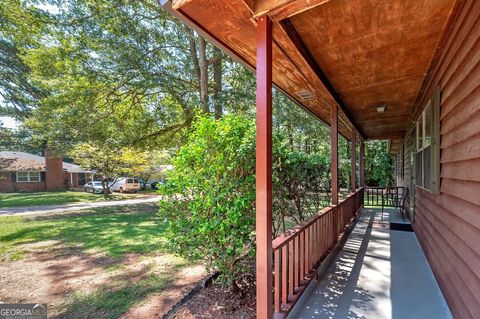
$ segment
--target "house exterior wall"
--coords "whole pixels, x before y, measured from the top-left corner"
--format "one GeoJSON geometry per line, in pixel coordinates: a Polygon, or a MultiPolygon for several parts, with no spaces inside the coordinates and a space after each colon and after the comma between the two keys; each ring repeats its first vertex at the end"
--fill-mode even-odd
{"type": "Polygon", "coordinates": [[[71,173],[65,172],[65,179],[67,182],[68,188],[71,189],[78,188],[79,186],[78,181],[79,183],[78,174],[79,173],[71,173]]]}
{"type": "MultiPolygon", "coordinates": [[[[46,187],[48,183],[46,179],[48,175],[44,171],[45,179],[43,176],[41,182],[17,182],[12,180],[12,176],[13,172],[0,172],[0,192],[34,192],[58,189],[56,188],[51,189],[46,187]]],[[[62,176],[61,180],[62,186],[61,188],[65,188],[65,185],[67,185],[69,189],[72,189],[80,187],[78,177],[78,173],[72,173],[72,179],[69,172],[62,172],[62,176]],[[73,185],[71,182],[73,179],[73,185]]]]}
{"type": "Polygon", "coordinates": [[[0,191],[3,192],[13,192],[14,190],[14,189],[11,177],[11,173],[7,172],[0,172],[0,191]]]}
{"type": "MultiPolygon", "coordinates": [[[[440,129],[441,144],[440,167],[440,192],[436,194],[419,187],[415,187],[415,208],[414,229],[455,318],[477,318],[480,313],[480,17],[480,1],[468,0],[461,4],[446,40],[440,57],[434,65],[419,105],[425,105],[438,85],[441,90],[440,129]]],[[[407,187],[412,177],[406,178],[398,182],[407,187]]],[[[410,150],[408,138],[404,144],[404,148],[410,150]]],[[[410,165],[406,159],[404,165],[410,165]]]]}
{"type": "Polygon", "coordinates": [[[0,192],[37,192],[46,190],[46,184],[44,181],[38,182],[26,182],[18,183],[12,180],[12,172],[0,172],[0,192]]]}
{"type": "MultiPolygon", "coordinates": [[[[77,189],[83,185],[79,184],[80,180],[78,171],[79,167],[74,165],[64,163],[63,158],[47,148],[44,159],[35,155],[19,152],[14,162],[11,167],[1,166],[4,170],[0,171],[0,192],[32,192],[65,189],[77,189]],[[16,182],[16,174],[19,172],[41,172],[41,182],[16,182]],[[65,164],[66,168],[75,170],[77,172],[70,173],[63,169],[65,164]],[[35,164],[31,164],[32,160],[35,164]],[[44,161],[44,164],[39,161],[44,161]]],[[[83,180],[86,181],[91,179],[91,173],[82,172],[83,180]]],[[[14,154],[16,152],[5,152],[14,154]]],[[[7,158],[11,154],[6,154],[7,158]]]]}

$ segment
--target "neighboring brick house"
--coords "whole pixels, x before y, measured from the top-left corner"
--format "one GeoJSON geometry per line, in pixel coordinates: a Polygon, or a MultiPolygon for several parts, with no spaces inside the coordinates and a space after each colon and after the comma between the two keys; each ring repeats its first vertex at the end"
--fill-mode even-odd
{"type": "Polygon", "coordinates": [[[51,155],[46,150],[46,156],[44,157],[22,152],[4,151],[0,153],[0,192],[18,192],[23,191],[32,192],[61,189],[73,189],[81,187],[87,182],[92,180],[93,174],[89,171],[82,170],[80,166],[73,164],[64,162],[62,157],[51,155]]]}

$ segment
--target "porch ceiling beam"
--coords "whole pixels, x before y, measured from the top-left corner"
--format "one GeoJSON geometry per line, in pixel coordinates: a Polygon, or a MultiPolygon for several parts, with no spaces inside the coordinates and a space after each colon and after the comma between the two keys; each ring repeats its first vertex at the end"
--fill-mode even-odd
{"type": "Polygon", "coordinates": [[[375,135],[370,135],[367,140],[384,140],[391,139],[396,140],[400,139],[401,141],[405,135],[405,131],[399,131],[397,132],[389,132],[381,134],[375,135]]]}
{"type": "Polygon", "coordinates": [[[332,0],[256,0],[254,8],[255,16],[259,16],[263,14],[268,14],[270,18],[274,21],[279,21],[283,20],[300,13],[308,10],[314,7],[330,2],[332,0]]]}
{"type": "Polygon", "coordinates": [[[293,25],[288,19],[284,19],[286,20],[280,21],[280,25],[289,37],[292,42],[308,64],[323,84],[329,93],[333,98],[347,118],[353,127],[353,129],[357,131],[359,135],[360,139],[365,139],[365,135],[359,127],[358,123],[353,119],[353,117],[343,101],[323,71],[318,64],[313,56],[308,49],[293,25]]]}

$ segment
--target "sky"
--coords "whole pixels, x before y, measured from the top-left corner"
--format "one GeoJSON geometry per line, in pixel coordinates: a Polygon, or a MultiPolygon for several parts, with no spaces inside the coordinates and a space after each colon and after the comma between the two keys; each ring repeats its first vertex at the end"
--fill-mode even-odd
{"type": "MultiPolygon", "coordinates": [[[[0,114],[0,127],[3,127],[11,129],[16,129],[19,125],[19,123],[13,118],[9,116],[1,116],[0,114]]],[[[0,106],[1,106],[4,100],[2,96],[0,94],[0,106]]]]}
{"type": "Polygon", "coordinates": [[[11,129],[15,129],[18,128],[19,124],[14,118],[7,116],[0,116],[0,121],[1,125],[0,126],[11,129]]]}

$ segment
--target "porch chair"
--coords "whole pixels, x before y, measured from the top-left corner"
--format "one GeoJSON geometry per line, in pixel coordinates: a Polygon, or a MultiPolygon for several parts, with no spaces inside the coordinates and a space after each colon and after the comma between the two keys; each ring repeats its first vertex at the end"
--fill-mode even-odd
{"type": "Polygon", "coordinates": [[[405,204],[408,199],[409,193],[409,189],[405,187],[400,187],[402,188],[394,188],[394,192],[390,192],[388,188],[386,193],[382,195],[382,219],[383,221],[383,217],[384,209],[385,205],[390,206],[389,204],[394,207],[396,208],[400,208],[400,211],[402,215],[402,220],[404,223],[405,219],[404,213],[405,211],[405,204]],[[399,193],[399,190],[401,190],[401,193],[399,193]]]}

